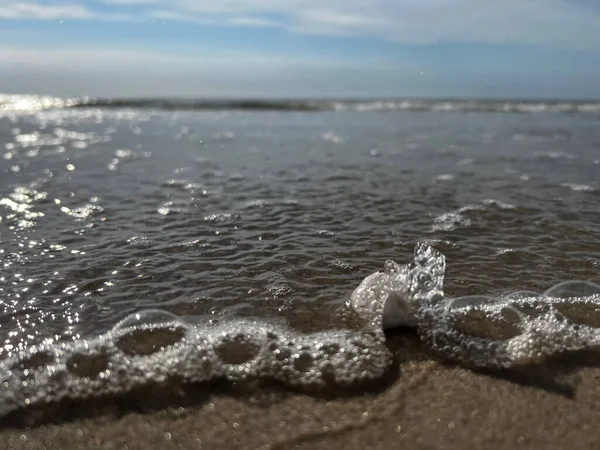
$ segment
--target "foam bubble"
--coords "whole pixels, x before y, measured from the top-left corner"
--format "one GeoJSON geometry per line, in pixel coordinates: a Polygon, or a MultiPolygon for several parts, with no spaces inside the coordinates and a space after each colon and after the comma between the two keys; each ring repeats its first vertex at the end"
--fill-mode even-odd
{"type": "Polygon", "coordinates": [[[191,325],[172,314],[155,309],[134,314],[121,321],[110,332],[93,339],[61,344],[35,347],[2,362],[0,366],[0,416],[19,409],[56,402],[66,398],[78,399],[126,393],[149,386],[166,385],[177,380],[187,383],[224,379],[233,382],[262,378],[277,381],[285,386],[316,387],[335,386],[346,387],[381,378],[389,369],[393,358],[386,346],[380,322],[374,321],[371,313],[367,313],[364,328],[358,331],[342,330],[303,334],[278,326],[257,321],[241,320],[218,324],[191,325]]]}
{"type": "Polygon", "coordinates": [[[598,286],[592,283],[566,282],[552,287],[542,295],[529,291],[518,291],[503,297],[475,296],[454,299],[450,305],[443,308],[438,305],[422,305],[417,313],[419,332],[422,339],[445,358],[480,367],[502,368],[542,362],[551,356],[571,351],[600,349],[600,295],[596,293],[598,286]]]}
{"type": "Polygon", "coordinates": [[[386,272],[372,274],[353,292],[352,305],[357,310],[363,309],[363,303],[369,304],[376,298],[384,298],[383,327],[405,325],[416,326],[421,339],[444,358],[479,367],[500,368],[541,362],[553,355],[576,350],[600,350],[600,286],[587,282],[567,282],[554,286],[541,295],[532,291],[519,291],[503,296],[476,295],[451,299],[444,298],[442,291],[445,264],[443,257],[439,252],[421,247],[415,251],[415,262],[404,267],[393,263],[386,263],[386,272]],[[412,281],[430,277],[436,265],[437,286],[432,292],[412,281]],[[422,265],[414,264],[422,260],[422,265]]]}
{"type": "Polygon", "coordinates": [[[361,323],[356,330],[332,330],[303,334],[276,323],[248,319],[190,324],[173,314],[158,310],[146,310],[131,315],[119,322],[108,332],[95,338],[64,343],[48,343],[27,348],[0,362],[0,416],[33,406],[41,406],[67,399],[79,399],[124,394],[146,388],[168,387],[174,383],[192,383],[222,380],[237,382],[256,379],[274,381],[284,386],[306,388],[350,387],[381,379],[389,370],[393,360],[385,341],[384,328],[407,325],[416,327],[422,341],[444,358],[478,367],[501,368],[541,362],[551,356],[570,351],[600,349],[600,286],[589,282],[564,282],[549,289],[542,295],[529,291],[519,291],[500,297],[484,295],[447,299],[443,293],[445,262],[444,255],[425,244],[418,244],[411,263],[401,265],[389,260],[382,271],[368,276],[353,293],[347,306],[361,323]]]}
{"type": "Polygon", "coordinates": [[[117,332],[124,329],[154,324],[163,324],[178,323],[182,320],[176,315],[162,310],[154,309],[147,309],[130,315],[120,321],[113,327],[113,331],[117,332]]]}
{"type": "Polygon", "coordinates": [[[449,309],[470,308],[479,307],[487,305],[496,304],[499,302],[499,299],[490,296],[480,295],[472,295],[470,296],[466,296],[455,298],[451,300],[447,303],[447,312],[449,309]]]}
{"type": "Polygon", "coordinates": [[[551,298],[561,298],[584,297],[595,295],[600,295],[600,286],[594,283],[585,281],[566,281],[556,285],[544,292],[544,296],[551,298]]]}
{"type": "Polygon", "coordinates": [[[512,292],[503,296],[503,298],[510,300],[518,300],[522,299],[538,297],[540,294],[534,291],[528,290],[520,290],[522,291],[518,291],[512,292]]]}

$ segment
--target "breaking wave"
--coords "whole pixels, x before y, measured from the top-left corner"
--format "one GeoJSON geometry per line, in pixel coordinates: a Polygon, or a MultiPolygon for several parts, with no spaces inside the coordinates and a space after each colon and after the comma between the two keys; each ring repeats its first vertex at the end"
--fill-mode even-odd
{"type": "Polygon", "coordinates": [[[348,111],[367,112],[390,111],[437,112],[520,113],[575,113],[600,114],[600,101],[569,101],[549,100],[545,101],[527,100],[448,100],[441,99],[369,100],[268,100],[252,99],[224,100],[168,99],[143,98],[137,99],[86,97],[70,98],[30,95],[16,95],[0,94],[0,113],[32,113],[40,110],[70,108],[111,108],[169,110],[231,110],[272,111],[348,111]]]}

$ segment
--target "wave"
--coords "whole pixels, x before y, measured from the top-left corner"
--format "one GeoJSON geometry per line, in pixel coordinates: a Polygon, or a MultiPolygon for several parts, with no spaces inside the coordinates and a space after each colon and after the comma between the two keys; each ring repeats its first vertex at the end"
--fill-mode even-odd
{"type": "Polygon", "coordinates": [[[446,100],[442,99],[368,100],[252,100],[245,99],[229,100],[168,99],[146,98],[134,99],[89,97],[65,98],[31,95],[20,95],[0,94],[0,113],[32,113],[42,110],[53,109],[76,108],[148,109],[159,110],[199,110],[241,110],[264,111],[344,111],[367,112],[389,111],[487,113],[575,113],[600,114],[600,101],[518,100],[446,100]]]}

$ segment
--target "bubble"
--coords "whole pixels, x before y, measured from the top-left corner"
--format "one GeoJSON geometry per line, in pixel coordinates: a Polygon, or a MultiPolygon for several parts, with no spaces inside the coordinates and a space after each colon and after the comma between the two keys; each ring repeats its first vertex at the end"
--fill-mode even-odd
{"type": "Polygon", "coordinates": [[[12,370],[35,370],[45,366],[49,364],[54,361],[54,357],[50,352],[46,351],[39,351],[32,354],[20,360],[12,366],[12,370]]]}
{"type": "Polygon", "coordinates": [[[335,368],[333,364],[329,362],[326,362],[320,366],[320,371],[322,380],[326,383],[330,384],[334,384],[336,381],[336,372],[335,368]]]}
{"type": "Polygon", "coordinates": [[[133,327],[138,327],[141,325],[162,324],[182,322],[178,316],[169,312],[156,309],[149,309],[131,314],[117,323],[113,328],[113,332],[122,330],[133,327]]]}
{"type": "Polygon", "coordinates": [[[78,353],[71,356],[67,361],[66,365],[69,372],[74,375],[81,378],[95,378],[102,372],[108,369],[109,361],[109,356],[104,353],[86,354],[82,353],[78,353]]]}
{"type": "Polygon", "coordinates": [[[594,283],[586,281],[566,281],[556,285],[544,292],[544,297],[555,298],[589,297],[587,296],[600,295],[600,286],[594,283]]]}
{"type": "Polygon", "coordinates": [[[498,299],[490,296],[480,295],[473,295],[469,296],[458,297],[450,301],[447,306],[447,309],[455,309],[475,307],[481,307],[481,306],[498,304],[501,301],[498,299]]]}
{"type": "Polygon", "coordinates": [[[309,370],[313,365],[314,359],[312,355],[308,352],[303,352],[294,356],[293,361],[295,369],[301,372],[305,372],[309,370]]]}
{"type": "Polygon", "coordinates": [[[131,356],[146,356],[161,351],[182,341],[187,333],[187,327],[178,316],[165,311],[153,309],[149,309],[132,314],[119,322],[113,327],[112,331],[115,345],[125,354],[131,356]]]}
{"type": "Polygon", "coordinates": [[[535,298],[529,297],[525,299],[514,300],[510,300],[509,304],[527,317],[528,319],[539,318],[550,313],[554,307],[554,305],[543,298],[543,297],[539,296],[535,298]]]}
{"type": "Polygon", "coordinates": [[[286,362],[291,358],[292,352],[287,348],[277,348],[273,350],[273,354],[274,354],[276,359],[281,362],[286,362]]]}
{"type": "Polygon", "coordinates": [[[487,316],[484,311],[474,310],[454,321],[454,328],[463,333],[471,336],[498,341],[504,341],[519,335],[522,331],[512,323],[487,316]]]}
{"type": "Polygon", "coordinates": [[[149,328],[133,328],[127,329],[127,332],[119,336],[115,341],[115,345],[124,353],[129,356],[147,356],[157,352],[162,351],[166,348],[174,345],[182,340],[186,334],[186,329],[182,327],[167,325],[159,325],[149,328]]]}
{"type": "Polygon", "coordinates": [[[260,351],[260,344],[258,343],[248,336],[242,333],[233,336],[227,335],[214,347],[216,353],[224,363],[235,365],[246,363],[257,357],[260,351]]]}
{"type": "Polygon", "coordinates": [[[555,309],[564,316],[571,322],[575,324],[589,326],[595,328],[600,328],[600,304],[590,301],[577,301],[579,302],[568,301],[555,303],[554,305],[555,309]]]}
{"type": "Polygon", "coordinates": [[[503,295],[503,299],[504,298],[508,300],[521,300],[527,298],[539,297],[541,295],[540,294],[534,291],[526,290],[520,290],[522,291],[517,291],[509,293],[510,294],[503,295]]]}
{"type": "Polygon", "coordinates": [[[531,318],[538,317],[548,313],[553,306],[545,300],[542,295],[534,291],[526,290],[521,290],[519,291],[515,291],[504,295],[501,297],[509,303],[513,307],[521,313],[531,318]]]}
{"type": "Polygon", "coordinates": [[[522,326],[523,318],[521,314],[517,309],[510,305],[502,303],[501,299],[485,296],[468,296],[455,299],[446,311],[450,311],[453,327],[460,332],[470,336],[498,341],[505,341],[520,335],[523,331],[522,326]]]}
{"type": "Polygon", "coordinates": [[[317,346],[317,349],[321,351],[323,354],[328,355],[333,355],[337,354],[340,350],[340,348],[339,344],[335,343],[324,343],[317,346]]]}
{"type": "Polygon", "coordinates": [[[271,340],[275,340],[278,339],[278,334],[271,330],[267,330],[266,335],[267,338],[271,340]]]}

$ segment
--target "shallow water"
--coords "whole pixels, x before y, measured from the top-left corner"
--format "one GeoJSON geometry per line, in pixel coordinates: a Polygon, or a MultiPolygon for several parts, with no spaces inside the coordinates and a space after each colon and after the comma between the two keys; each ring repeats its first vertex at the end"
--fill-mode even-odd
{"type": "Polygon", "coordinates": [[[0,351],[2,357],[36,343],[76,339],[106,332],[119,320],[140,309],[160,308],[195,322],[237,316],[261,317],[307,331],[344,325],[335,312],[366,275],[382,268],[384,260],[409,261],[415,242],[427,239],[447,255],[446,291],[449,295],[492,294],[528,289],[541,292],[562,280],[577,279],[599,281],[600,251],[598,211],[600,168],[600,116],[594,113],[539,112],[534,114],[385,111],[172,111],[144,109],[87,108],[46,110],[29,114],[5,112],[0,120],[0,351]]]}

